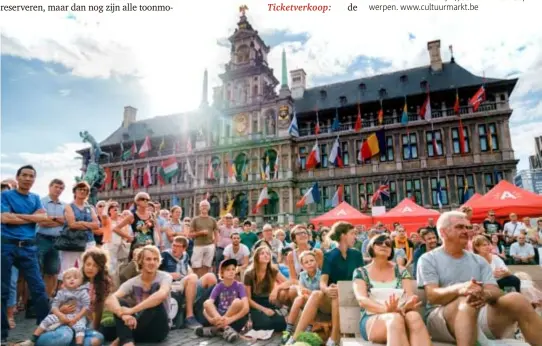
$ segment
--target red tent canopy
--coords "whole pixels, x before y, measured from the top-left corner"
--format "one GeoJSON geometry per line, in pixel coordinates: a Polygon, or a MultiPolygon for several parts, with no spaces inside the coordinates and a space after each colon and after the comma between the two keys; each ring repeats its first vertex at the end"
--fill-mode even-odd
{"type": "Polygon", "coordinates": [[[485,218],[490,210],[494,210],[497,218],[507,217],[511,213],[515,213],[519,216],[540,216],[542,213],[542,196],[525,190],[514,185],[507,181],[503,180],[481,198],[468,205],[473,209],[473,219],[477,220],[485,218]]]}
{"type": "Polygon", "coordinates": [[[338,206],[324,214],[314,218],[309,221],[317,226],[320,223],[328,227],[332,226],[335,222],[340,221],[344,221],[349,222],[356,226],[359,225],[368,225],[372,224],[372,218],[362,213],[358,210],[353,207],[346,202],[341,202],[338,206]]]}
{"type": "Polygon", "coordinates": [[[404,226],[408,233],[414,232],[421,227],[426,226],[429,218],[433,218],[435,222],[436,222],[440,214],[438,211],[423,208],[414,202],[409,198],[404,198],[397,206],[390,210],[385,214],[373,218],[384,223],[391,231],[393,223],[397,222],[404,226]]]}
{"type": "Polygon", "coordinates": [[[471,206],[472,203],[482,197],[484,196],[478,193],[475,193],[472,197],[468,199],[469,200],[460,207],[467,206],[471,206]]]}

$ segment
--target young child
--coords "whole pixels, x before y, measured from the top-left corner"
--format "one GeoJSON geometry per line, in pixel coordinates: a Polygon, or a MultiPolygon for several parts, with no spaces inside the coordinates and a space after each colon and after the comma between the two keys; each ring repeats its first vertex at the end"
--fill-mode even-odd
{"type": "Polygon", "coordinates": [[[85,331],[87,323],[85,315],[89,312],[90,298],[88,291],[88,284],[82,285],[82,274],[79,268],[71,268],[64,271],[62,278],[63,282],[63,288],[59,290],[53,301],[52,305],[51,314],[46,317],[35,331],[31,339],[19,344],[21,346],[33,346],[37,341],[40,335],[46,331],[54,329],[61,325],[67,325],[71,327],[75,330],[75,334],[76,346],[82,346],[84,341],[85,331]],[[76,302],[76,312],[66,315],[60,312],[59,307],[69,302],[76,302]]]}
{"type": "MultiPolygon", "coordinates": [[[[298,294],[293,303],[289,314],[286,321],[287,323],[286,329],[283,334],[282,340],[282,344],[293,343],[293,336],[294,328],[300,312],[305,305],[312,292],[320,290],[319,285],[320,285],[321,271],[318,267],[315,251],[304,251],[299,256],[299,260],[304,270],[300,273],[299,278],[298,294]]],[[[308,326],[307,331],[311,330],[312,326],[308,326]]]]}
{"type": "Polygon", "coordinates": [[[199,336],[211,337],[216,335],[220,335],[228,342],[235,342],[239,337],[238,332],[243,328],[247,321],[247,317],[249,310],[249,304],[244,285],[240,282],[235,280],[238,265],[237,260],[232,258],[222,261],[219,267],[219,276],[222,281],[213,288],[209,299],[204,302],[204,315],[211,327],[200,327],[196,329],[195,333],[199,336]]]}

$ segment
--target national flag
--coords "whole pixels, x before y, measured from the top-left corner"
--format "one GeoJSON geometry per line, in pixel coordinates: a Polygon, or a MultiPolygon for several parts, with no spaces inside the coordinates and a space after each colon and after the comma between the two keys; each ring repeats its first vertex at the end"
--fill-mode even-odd
{"type": "Polygon", "coordinates": [[[161,162],[160,176],[166,181],[172,178],[178,174],[179,168],[176,158],[173,156],[161,162]]]}
{"type": "Polygon", "coordinates": [[[260,179],[264,181],[266,180],[266,171],[265,162],[264,160],[263,165],[260,165],[259,170],[260,175],[260,179]]]}
{"type": "Polygon", "coordinates": [[[494,148],[493,149],[492,136],[491,128],[488,124],[488,126],[486,126],[486,134],[488,146],[491,152],[493,152],[494,148]]]}
{"type": "Polygon", "coordinates": [[[269,153],[266,157],[264,175],[265,173],[265,180],[269,180],[270,178],[270,166],[269,153]]]}
{"type": "Polygon", "coordinates": [[[188,176],[190,176],[193,180],[195,177],[195,176],[192,169],[190,161],[187,156],[186,161],[186,169],[188,176]]]}
{"type": "Polygon", "coordinates": [[[319,119],[318,110],[316,110],[316,118],[315,131],[315,135],[318,135],[319,134],[321,129],[320,130],[319,119]]]}
{"type": "Polygon", "coordinates": [[[412,153],[411,136],[407,126],[407,135],[406,133],[407,139],[407,148],[408,150],[405,156],[406,159],[411,159],[412,157],[412,153]]]}
{"type": "Polygon", "coordinates": [[[174,143],[173,148],[173,154],[175,155],[180,152],[181,152],[180,142],[177,139],[174,143]]]}
{"type": "MultiPolygon", "coordinates": [[[[469,193],[469,187],[468,180],[465,175],[463,178],[464,191],[463,189],[463,204],[467,202],[470,198],[469,193]]],[[[440,179],[439,180],[440,182],[440,179]]]]}
{"type": "Polygon", "coordinates": [[[331,127],[332,131],[339,131],[340,129],[340,123],[339,119],[338,108],[336,108],[335,117],[334,119],[331,127]]]}
{"type": "Polygon", "coordinates": [[[293,116],[290,124],[288,129],[288,133],[292,136],[295,137],[299,137],[299,131],[296,113],[295,106],[293,108],[293,116]]]}
{"type": "Polygon", "coordinates": [[[279,177],[279,173],[280,157],[281,157],[280,153],[280,151],[275,159],[274,168],[274,175],[273,179],[278,179],[279,177]]]}
{"type": "Polygon", "coordinates": [[[232,159],[230,159],[228,164],[229,166],[228,175],[230,183],[237,183],[237,179],[236,178],[237,174],[236,170],[235,163],[232,159]]]}
{"type": "Polygon", "coordinates": [[[153,182],[150,167],[149,163],[148,162],[145,168],[144,167],[143,178],[143,186],[146,188],[151,185],[153,184],[153,182]]]}
{"type": "Polygon", "coordinates": [[[211,193],[207,192],[206,193],[204,196],[204,200],[205,200],[209,201],[210,199],[210,194],[211,193]]]}
{"type": "Polygon", "coordinates": [[[308,157],[306,164],[306,169],[309,170],[314,168],[321,162],[320,159],[320,150],[318,144],[317,140],[311,151],[308,157]]]}
{"type": "Polygon", "coordinates": [[[360,104],[358,102],[358,112],[356,120],[354,127],[354,130],[357,132],[361,131],[362,127],[362,120],[360,108],[360,104]]]}
{"type": "Polygon", "coordinates": [[[192,144],[190,139],[190,137],[187,141],[186,145],[187,151],[189,154],[192,153],[192,144]]]}
{"type": "Polygon", "coordinates": [[[133,155],[132,149],[129,149],[125,151],[121,149],[122,150],[121,159],[124,161],[129,160],[133,155]]]}
{"type": "Polygon", "coordinates": [[[296,165],[298,169],[301,169],[302,168],[302,164],[300,154],[298,150],[297,154],[296,165]]]}
{"type": "Polygon", "coordinates": [[[405,101],[401,118],[401,121],[402,125],[407,125],[409,120],[408,113],[408,111],[406,99],[405,97],[405,101]]]}
{"type": "Polygon", "coordinates": [[[344,165],[340,146],[339,137],[337,137],[333,144],[330,154],[328,159],[329,163],[336,167],[342,168],[344,165]]]}
{"type": "Polygon", "coordinates": [[[117,190],[121,184],[120,183],[120,172],[116,172],[115,175],[115,179],[114,177],[112,189],[115,190],[117,190]]]}
{"type": "Polygon", "coordinates": [[[139,185],[137,172],[135,168],[133,170],[131,181],[131,186],[134,190],[139,188],[139,185]]]}
{"type": "Polygon", "coordinates": [[[313,185],[305,194],[296,204],[296,208],[301,208],[306,205],[315,203],[319,203],[321,198],[320,192],[318,187],[318,183],[314,183],[313,185]]]}
{"type": "Polygon", "coordinates": [[[430,100],[430,95],[428,91],[427,94],[425,101],[420,109],[419,114],[421,118],[430,121],[432,118],[432,112],[430,100]]]}
{"type": "Polygon", "coordinates": [[[431,130],[432,136],[432,144],[434,152],[434,154],[438,156],[442,155],[440,148],[437,143],[436,134],[441,132],[439,130],[435,131],[433,127],[433,123],[431,123],[432,132],[431,130]]]}
{"type": "Polygon", "coordinates": [[[385,183],[380,185],[379,187],[373,195],[372,197],[371,204],[374,206],[379,199],[383,200],[388,200],[390,196],[389,186],[387,182],[385,183]]]}
{"type": "Polygon", "coordinates": [[[457,88],[456,91],[456,97],[454,105],[454,113],[459,116],[460,114],[460,102],[457,88]]]}
{"type": "Polygon", "coordinates": [[[131,156],[132,160],[136,155],[138,151],[137,148],[137,146],[135,140],[134,140],[130,150],[131,152],[131,156]]]}
{"type": "Polygon", "coordinates": [[[384,113],[383,109],[382,100],[380,100],[380,111],[379,109],[377,117],[378,121],[378,125],[382,125],[383,123],[384,117],[384,113]]]}
{"type": "Polygon", "coordinates": [[[145,158],[147,154],[152,148],[151,141],[149,136],[146,136],[144,141],[139,151],[139,157],[141,158],[145,158]]]}
{"type": "Polygon", "coordinates": [[[269,200],[268,189],[266,185],[262,190],[260,194],[257,202],[252,211],[253,214],[256,214],[261,207],[269,203],[269,200]]]}
{"type": "Polygon", "coordinates": [[[436,189],[437,189],[436,193],[437,203],[439,207],[439,209],[442,209],[443,204],[442,199],[442,188],[440,178],[438,175],[437,180],[436,189]]]}
{"type": "Polygon", "coordinates": [[[179,196],[173,196],[172,198],[171,205],[174,206],[180,206],[180,201],[178,197],[179,196]]]}
{"type": "Polygon", "coordinates": [[[111,170],[108,166],[106,169],[105,167],[104,173],[105,175],[103,184],[100,190],[102,190],[106,189],[107,186],[110,186],[113,177],[112,176],[111,170]]]}
{"type": "Polygon", "coordinates": [[[382,153],[386,151],[386,143],[385,132],[383,129],[377,131],[369,136],[363,143],[358,157],[361,162],[363,162],[382,152],[382,153]]]}
{"type": "Polygon", "coordinates": [[[119,179],[118,183],[121,188],[127,187],[126,186],[126,182],[124,174],[124,169],[122,166],[119,172],[119,179]]]}
{"type": "Polygon", "coordinates": [[[482,85],[469,101],[469,104],[473,106],[473,110],[475,113],[478,109],[481,103],[483,103],[486,99],[485,87],[482,85]]]}
{"type": "Polygon", "coordinates": [[[165,137],[163,136],[162,140],[159,146],[158,151],[159,155],[163,154],[162,153],[162,151],[165,147],[165,137]]]}
{"type": "Polygon", "coordinates": [[[343,185],[339,185],[331,201],[331,206],[334,207],[338,206],[344,199],[343,197],[344,195],[344,187],[343,185]]]}
{"type": "Polygon", "coordinates": [[[215,179],[213,167],[212,163],[212,159],[209,159],[208,163],[207,174],[207,179],[212,180],[214,180],[215,179]]]}
{"type": "Polygon", "coordinates": [[[464,131],[465,131],[462,123],[462,119],[460,117],[459,119],[459,130],[458,128],[459,136],[459,140],[460,152],[461,154],[465,154],[466,152],[466,142],[465,135],[464,131]]]}

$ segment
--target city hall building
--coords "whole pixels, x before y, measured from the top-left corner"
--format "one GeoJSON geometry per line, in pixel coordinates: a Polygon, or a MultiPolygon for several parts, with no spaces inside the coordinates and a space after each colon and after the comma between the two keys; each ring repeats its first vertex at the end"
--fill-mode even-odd
{"type": "Polygon", "coordinates": [[[501,179],[513,180],[518,162],[512,149],[509,121],[512,111],[508,100],[518,80],[483,78],[472,74],[454,61],[441,61],[440,41],[428,42],[428,65],[380,75],[325,85],[306,87],[307,76],[303,68],[287,72],[284,52],[279,81],[268,62],[269,48],[242,13],[234,33],[230,36],[231,54],[221,75],[222,85],[214,88],[212,102],[207,101],[207,72],[204,73],[201,107],[190,112],[137,120],[137,108],[125,107],[122,126],[100,143],[102,150],[113,155],[100,161],[111,176],[99,194],[100,199],[116,199],[127,208],[138,190],[146,191],[166,208],[178,203],[190,215],[196,212],[199,201],[207,197],[211,204],[211,215],[218,216],[228,205],[236,216],[263,222],[305,221],[332,208],[331,200],[339,185],[343,185],[344,201],[370,214],[372,194],[383,184],[389,185],[389,199],[377,203],[390,208],[408,196],[424,207],[438,209],[437,194],[439,190],[444,210],[457,207],[476,192],[485,193],[501,179]],[[372,158],[361,161],[358,154],[365,139],[379,129],[384,129],[386,148],[372,158]],[[296,202],[317,181],[321,196],[320,203],[296,209],[296,202]],[[344,167],[336,167],[328,162],[331,148],[338,138],[344,167]],[[320,149],[321,162],[314,169],[306,170],[307,157],[316,144],[320,149]],[[144,157],[122,154],[134,145],[139,152],[146,138],[150,140],[151,148],[144,157]],[[173,156],[178,168],[175,175],[164,180],[161,174],[165,161],[172,163],[173,156]],[[483,85],[486,100],[475,110],[468,101],[483,85]],[[269,203],[258,210],[253,209],[264,186],[268,189],[269,203]],[[297,118],[299,137],[290,136],[288,129],[294,112],[297,118]],[[418,115],[429,92],[432,115],[418,115]],[[362,129],[354,127],[360,112],[362,129]],[[465,132],[460,133],[460,118],[465,132]],[[403,114],[406,103],[407,123],[403,114]],[[144,179],[146,169],[151,179],[144,179]],[[317,120],[320,133],[315,133],[317,120]],[[454,108],[458,97],[460,106],[454,108]],[[383,118],[377,117],[382,109],[383,118]]]}

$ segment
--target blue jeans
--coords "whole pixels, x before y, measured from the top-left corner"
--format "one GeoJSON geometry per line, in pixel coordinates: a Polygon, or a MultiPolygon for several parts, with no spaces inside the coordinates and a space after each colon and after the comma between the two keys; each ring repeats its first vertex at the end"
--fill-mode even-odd
{"type": "MultiPolygon", "coordinates": [[[[35,345],[36,346],[66,346],[75,345],[74,330],[67,326],[62,326],[52,331],[46,332],[39,337],[35,345]]],[[[104,340],[102,334],[96,331],[88,328],[85,332],[84,346],[91,346],[93,338],[99,340],[99,345],[103,345],[104,340]]]]}
{"type": "Polygon", "coordinates": [[[10,291],[8,300],[7,307],[13,307],[17,305],[17,285],[18,281],[19,273],[18,269],[16,267],[12,267],[12,271],[10,287],[10,291]]]}
{"type": "Polygon", "coordinates": [[[14,244],[3,243],[1,248],[1,336],[3,339],[8,337],[9,325],[7,315],[7,304],[9,300],[12,276],[12,267],[15,266],[22,272],[30,290],[32,300],[34,304],[38,324],[46,317],[49,312],[49,304],[40,270],[37,254],[38,250],[37,246],[29,246],[19,247],[14,244]]]}

